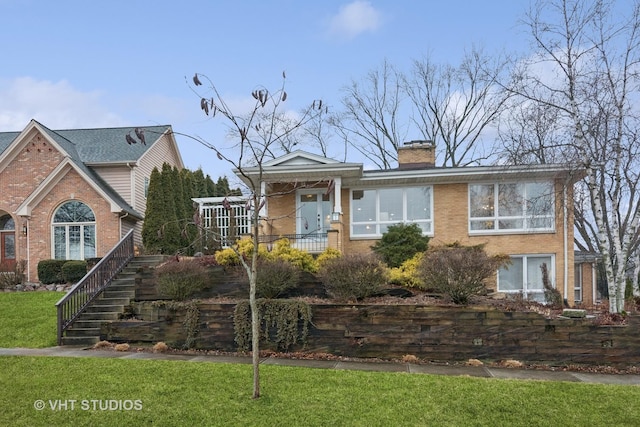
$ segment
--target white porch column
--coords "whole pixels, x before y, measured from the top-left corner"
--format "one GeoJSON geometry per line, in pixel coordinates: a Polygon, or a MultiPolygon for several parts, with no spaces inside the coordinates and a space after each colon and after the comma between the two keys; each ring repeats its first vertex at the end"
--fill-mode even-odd
{"type": "Polygon", "coordinates": [[[341,198],[341,177],[335,177],[334,180],[334,205],[333,212],[342,213],[341,198]]]}
{"type": "Polygon", "coordinates": [[[261,181],[260,186],[260,195],[258,203],[260,203],[260,205],[263,200],[266,202],[262,206],[259,211],[259,215],[262,219],[263,218],[267,216],[267,206],[266,187],[266,183],[265,181],[261,181]]]}

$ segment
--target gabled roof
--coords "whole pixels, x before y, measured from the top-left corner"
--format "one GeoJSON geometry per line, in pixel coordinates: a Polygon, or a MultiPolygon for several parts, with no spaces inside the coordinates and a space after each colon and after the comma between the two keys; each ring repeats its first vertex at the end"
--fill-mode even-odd
{"type": "Polygon", "coordinates": [[[338,161],[321,156],[309,153],[301,150],[297,150],[266,162],[259,166],[244,168],[241,175],[237,169],[233,172],[248,185],[247,178],[256,178],[261,177],[264,181],[273,182],[282,182],[296,180],[326,180],[331,179],[336,176],[347,177],[358,177],[362,175],[362,164],[358,163],[347,163],[338,161]]]}
{"type": "Polygon", "coordinates": [[[429,167],[417,169],[393,169],[364,171],[362,163],[346,163],[298,150],[266,162],[260,167],[243,168],[243,175],[238,170],[233,171],[243,180],[259,178],[266,182],[288,182],[308,180],[325,180],[341,177],[343,186],[383,186],[414,185],[424,183],[458,183],[501,180],[548,179],[566,179],[568,183],[573,183],[584,176],[584,169],[575,165],[546,164],[517,166],[511,165],[452,167],[429,167]]]}
{"type": "MultiPolygon", "coordinates": [[[[166,133],[171,132],[171,125],[137,127],[145,131],[146,145],[140,144],[127,144],[125,138],[127,134],[135,135],[134,131],[136,127],[101,128],[85,129],[51,130],[33,119],[30,124],[34,123],[40,126],[44,132],[65,149],[69,155],[86,164],[105,163],[114,163],[119,164],[138,161],[146,152],[156,142],[166,133]]],[[[25,131],[20,132],[0,132],[0,157],[16,138],[25,131]]]]}
{"type": "Polygon", "coordinates": [[[283,166],[306,165],[335,164],[341,163],[341,162],[301,150],[297,150],[263,163],[263,167],[283,166]]]}
{"type": "MultiPolygon", "coordinates": [[[[111,204],[112,211],[123,211],[141,220],[144,216],[126,202],[121,196],[87,165],[98,164],[112,164],[135,163],[166,133],[172,131],[170,126],[160,126],[144,127],[146,144],[127,144],[126,135],[134,132],[135,127],[110,128],[98,129],[76,129],[53,131],[33,119],[22,132],[0,132],[0,171],[6,166],[32,132],[37,131],[43,134],[55,148],[68,158],[60,165],[59,172],[66,170],[62,166],[67,165],[74,169],[97,191],[111,204]]],[[[30,204],[29,200],[36,200],[58,177],[53,177],[52,180],[43,182],[25,202],[21,209],[27,209],[30,204]]]]}

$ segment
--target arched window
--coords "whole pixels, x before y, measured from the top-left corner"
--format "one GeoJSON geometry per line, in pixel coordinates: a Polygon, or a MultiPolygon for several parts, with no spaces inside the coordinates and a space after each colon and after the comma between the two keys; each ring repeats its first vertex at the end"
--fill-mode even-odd
{"type": "Polygon", "coordinates": [[[0,231],[11,231],[15,230],[15,223],[13,219],[10,215],[6,214],[1,216],[0,217],[0,231]]]}
{"type": "Polygon", "coordinates": [[[55,213],[53,219],[53,235],[54,259],[74,259],[79,260],[96,257],[96,233],[95,216],[90,207],[79,201],[69,201],[60,206],[55,213]]]}

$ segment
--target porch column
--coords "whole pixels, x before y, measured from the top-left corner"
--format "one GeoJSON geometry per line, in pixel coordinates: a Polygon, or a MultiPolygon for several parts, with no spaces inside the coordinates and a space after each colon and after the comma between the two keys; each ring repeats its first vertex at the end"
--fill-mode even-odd
{"type": "Polygon", "coordinates": [[[266,217],[267,207],[266,183],[265,181],[261,181],[260,186],[260,193],[258,201],[258,203],[262,205],[259,210],[259,216],[262,218],[266,217]],[[262,204],[262,201],[264,201],[264,204],[262,204]]]}
{"type": "Polygon", "coordinates": [[[336,212],[342,214],[341,197],[341,177],[335,177],[334,180],[334,205],[333,212],[336,213],[336,212]]]}

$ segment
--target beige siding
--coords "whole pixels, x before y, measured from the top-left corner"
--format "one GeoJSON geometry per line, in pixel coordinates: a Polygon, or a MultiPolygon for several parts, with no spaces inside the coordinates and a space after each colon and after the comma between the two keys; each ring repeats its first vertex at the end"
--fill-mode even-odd
{"type": "Polygon", "coordinates": [[[127,203],[132,204],[132,168],[125,165],[123,166],[95,166],[91,168],[124,199],[127,203]]]}
{"type": "Polygon", "coordinates": [[[178,169],[182,169],[182,162],[179,155],[176,150],[176,146],[171,136],[165,135],[158,141],[143,155],[134,171],[134,201],[131,205],[139,212],[144,214],[146,210],[146,199],[144,190],[145,182],[145,178],[149,179],[155,166],[160,170],[165,162],[178,167],[178,169]]]}

